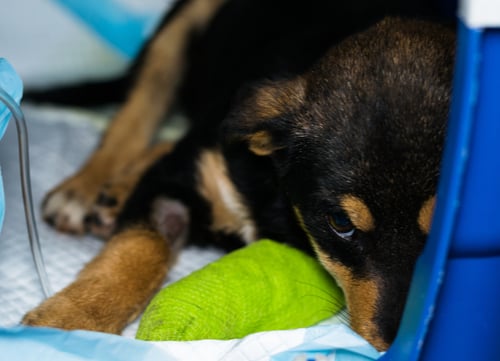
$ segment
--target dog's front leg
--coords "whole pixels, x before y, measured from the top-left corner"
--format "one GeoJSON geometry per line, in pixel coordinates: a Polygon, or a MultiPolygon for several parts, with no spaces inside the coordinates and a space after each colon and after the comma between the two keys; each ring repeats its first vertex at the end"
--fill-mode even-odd
{"type": "Polygon", "coordinates": [[[127,324],[139,315],[153,294],[161,285],[166,275],[169,266],[175,258],[172,249],[172,243],[177,240],[167,240],[156,232],[144,227],[134,227],[117,234],[107,243],[101,253],[82,270],[76,281],[44,302],[38,307],[26,314],[22,322],[26,325],[55,327],[65,329],[82,329],[114,333],[120,333],[127,324]]]}
{"type": "Polygon", "coordinates": [[[161,119],[168,112],[175,100],[177,90],[182,78],[186,62],[186,51],[193,33],[203,30],[226,0],[188,0],[183,3],[179,11],[158,32],[148,47],[135,83],[125,103],[116,115],[102,139],[99,146],[86,163],[76,174],[66,180],[47,195],[43,204],[43,216],[46,221],[60,231],[80,234],[89,231],[88,221],[93,219],[89,215],[104,185],[120,176],[131,164],[139,159],[148,147],[161,119]]]}
{"type": "Polygon", "coordinates": [[[85,233],[89,227],[86,221],[104,185],[120,176],[132,164],[138,161],[149,145],[160,121],[173,101],[180,75],[176,72],[181,72],[180,67],[182,56],[176,54],[176,49],[168,51],[169,32],[170,26],[165,29],[159,33],[151,45],[135,85],[130,93],[126,102],[116,115],[102,138],[99,146],[77,173],[63,182],[46,196],[42,207],[44,219],[60,231],[79,234],[85,233]],[[168,57],[171,52],[172,56],[168,57]]]}

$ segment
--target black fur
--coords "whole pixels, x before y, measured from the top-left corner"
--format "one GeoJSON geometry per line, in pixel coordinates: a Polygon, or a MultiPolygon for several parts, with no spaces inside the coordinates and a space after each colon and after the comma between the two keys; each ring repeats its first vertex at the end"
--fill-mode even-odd
{"type": "Polygon", "coordinates": [[[232,181],[243,197],[258,228],[258,237],[272,238],[312,252],[309,236],[329,259],[345,266],[359,279],[376,279],[380,293],[374,318],[379,336],[388,344],[395,338],[414,264],[425,243],[425,235],[416,222],[422,203],[435,194],[450,94],[454,43],[452,33],[446,28],[419,21],[388,20],[374,27],[369,28],[387,15],[435,17],[437,12],[431,1],[414,2],[378,0],[341,1],[323,0],[232,0],[227,3],[203,33],[194,35],[189,51],[188,64],[178,101],[192,122],[192,128],[171,153],[154,165],[145,175],[128,201],[119,219],[119,229],[138,222],[148,223],[154,200],[161,197],[178,199],[190,209],[190,240],[194,242],[215,243],[231,250],[244,244],[237,235],[211,231],[210,206],[197,191],[197,160],[205,149],[220,149],[224,155],[232,181]],[[348,193],[363,200],[373,214],[376,227],[367,233],[357,230],[348,241],[334,234],[327,223],[327,216],[340,210],[340,197],[348,193]],[[260,131],[267,135],[271,145],[268,156],[258,156],[249,150],[249,138],[260,131]],[[294,213],[293,207],[300,209],[304,224],[302,228],[294,213]],[[261,109],[263,102],[273,110],[267,118],[261,109]],[[260,99],[259,90],[271,89],[268,98],[260,99]]]}
{"type": "Polygon", "coordinates": [[[366,28],[387,13],[415,13],[415,9],[400,9],[398,2],[381,8],[380,2],[350,2],[344,7],[332,1],[296,2],[234,0],[223,9],[206,32],[193,42],[191,63],[180,99],[194,125],[191,131],[173,152],[148,172],[130,200],[121,219],[123,225],[145,218],[154,197],[165,196],[182,200],[192,211],[191,239],[215,241],[234,249],[235,234],[212,234],[209,229],[210,219],[209,206],[195,192],[194,162],[203,149],[222,147],[233,181],[246,201],[258,226],[259,237],[269,237],[311,251],[308,240],[293,214],[292,205],[301,209],[307,229],[324,252],[350,269],[357,277],[382,279],[375,322],[383,340],[389,343],[395,338],[414,264],[425,243],[425,235],[418,227],[416,220],[422,203],[435,193],[450,92],[454,41],[446,29],[419,22],[393,21],[352,38],[327,53],[330,48],[348,35],[366,28]],[[252,91],[242,89],[260,80],[293,78],[305,71],[306,90],[305,100],[298,109],[284,113],[277,119],[251,119],[256,109],[247,104],[234,108],[237,92],[245,100],[252,91]],[[339,208],[339,196],[350,193],[364,200],[375,216],[377,227],[372,233],[357,232],[349,242],[334,235],[328,227],[325,216],[339,208]],[[245,137],[258,130],[266,130],[280,147],[270,157],[259,157],[248,150],[245,137]]]}

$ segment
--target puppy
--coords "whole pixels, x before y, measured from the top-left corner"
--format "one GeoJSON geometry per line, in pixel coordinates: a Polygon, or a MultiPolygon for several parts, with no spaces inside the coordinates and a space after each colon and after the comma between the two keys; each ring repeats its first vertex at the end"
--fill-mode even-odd
{"type": "Polygon", "coordinates": [[[232,250],[265,236],[313,252],[342,288],[346,298],[352,328],[381,350],[386,350],[396,335],[415,263],[424,246],[431,223],[450,96],[455,35],[445,27],[421,21],[392,18],[376,21],[387,13],[416,13],[387,2],[365,1],[347,3],[317,0],[307,4],[297,1],[190,0],[178,3],[150,44],[133,87],[98,148],[81,171],[48,194],[43,206],[44,218],[61,231],[80,233],[88,231],[109,239],[102,252],[81,271],[77,280],[25,316],[23,323],[72,329],[79,328],[117,333],[140,312],[163,281],[178,252],[187,242],[216,244],[232,250]],[[159,121],[175,101],[182,105],[192,123],[189,131],[177,144],[149,145],[159,121]]]}

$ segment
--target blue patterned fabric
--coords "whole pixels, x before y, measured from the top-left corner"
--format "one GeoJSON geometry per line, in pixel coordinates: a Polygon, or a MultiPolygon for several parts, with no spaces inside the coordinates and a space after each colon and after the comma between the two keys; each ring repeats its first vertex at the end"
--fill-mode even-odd
{"type": "MultiPolygon", "coordinates": [[[[4,58],[0,58],[0,88],[9,94],[15,101],[19,103],[21,98],[23,89],[21,80],[12,67],[4,58]]],[[[5,105],[0,100],[0,139],[3,137],[10,118],[10,112],[5,105]]],[[[5,206],[3,186],[2,177],[0,168],[0,230],[2,228],[5,210],[5,206]]]]}
{"type": "MultiPolygon", "coordinates": [[[[22,82],[21,80],[13,68],[7,60],[3,58],[0,58],[0,87],[5,91],[18,103],[19,103],[22,96],[23,88],[22,82]]],[[[0,140],[4,134],[10,118],[10,113],[6,106],[0,101],[0,140]]]]}
{"type": "MultiPolygon", "coordinates": [[[[78,0],[54,0],[69,10],[98,34],[102,38],[128,58],[134,58],[140,50],[142,45],[149,37],[160,20],[163,14],[153,7],[144,7],[141,12],[136,8],[130,6],[130,2],[118,0],[88,0],[84,1],[78,0]]],[[[167,4],[172,1],[166,1],[167,4]]]]}
{"type": "Polygon", "coordinates": [[[67,332],[55,329],[22,327],[0,328],[0,353],[5,360],[42,361],[84,361],[89,360],[154,361],[158,360],[169,361],[190,361],[194,360],[213,361],[299,361],[303,360],[320,361],[334,360],[341,361],[370,361],[378,359],[380,354],[362,338],[343,324],[336,324],[284,331],[272,331],[253,334],[241,339],[221,341],[215,340],[150,342],[140,341],[119,336],[87,331],[73,331],[67,332]]]}

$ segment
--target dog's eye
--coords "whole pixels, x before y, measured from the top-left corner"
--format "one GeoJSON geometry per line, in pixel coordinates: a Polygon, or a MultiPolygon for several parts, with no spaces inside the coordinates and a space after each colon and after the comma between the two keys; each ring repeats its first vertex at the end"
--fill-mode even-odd
{"type": "Polygon", "coordinates": [[[350,239],[353,235],[355,231],[355,227],[354,226],[347,215],[342,211],[334,211],[327,216],[329,226],[332,231],[339,236],[345,239],[350,239]]]}

